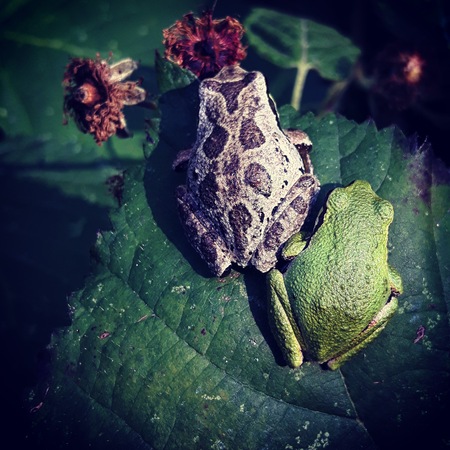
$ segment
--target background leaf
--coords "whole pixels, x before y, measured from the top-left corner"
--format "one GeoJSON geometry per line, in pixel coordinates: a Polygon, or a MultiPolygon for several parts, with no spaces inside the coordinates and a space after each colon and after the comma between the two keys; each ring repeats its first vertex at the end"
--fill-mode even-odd
{"type": "MultiPolygon", "coordinates": [[[[400,309],[377,340],[336,372],[326,371],[313,362],[293,371],[284,365],[267,325],[263,274],[248,270],[220,279],[210,277],[204,264],[186,242],[176,215],[173,194],[175,186],[184,182],[184,175],[169,172],[176,148],[188,146],[191,136],[176,142],[163,132],[145,167],[128,171],[123,207],[112,215],[113,231],[100,233],[96,248],[94,272],[83,289],[72,298],[73,324],[54,338],[52,380],[35,393],[33,404],[44,401],[34,419],[40,442],[57,438],[75,449],[89,444],[99,449],[116,439],[122,444],[146,448],[176,448],[233,447],[237,441],[242,448],[320,447],[341,448],[392,448],[410,442],[440,446],[446,437],[441,418],[449,397],[449,322],[443,284],[448,278],[448,267],[440,266],[442,250],[436,248],[434,232],[439,221],[439,236],[448,236],[448,199],[425,148],[408,153],[410,144],[395,128],[377,131],[371,123],[360,125],[329,115],[317,121],[312,115],[299,117],[291,107],[280,110],[283,126],[306,129],[314,143],[312,160],[323,187],[316,209],[320,207],[325,193],[337,184],[346,184],[356,178],[366,178],[376,191],[394,204],[396,216],[390,235],[390,261],[404,277],[405,292],[400,298],[400,309]],[[424,338],[415,344],[416,333],[421,324],[426,330],[424,338]]],[[[189,112],[189,101],[181,111],[176,102],[163,98],[162,131],[171,129],[163,124],[189,112]]]]}
{"type": "Polygon", "coordinates": [[[316,22],[262,8],[254,8],[245,21],[246,32],[250,43],[260,55],[277,65],[286,68],[297,68],[301,63],[318,71],[322,77],[338,81],[346,78],[360,53],[358,48],[348,39],[334,29],[316,22]]]}

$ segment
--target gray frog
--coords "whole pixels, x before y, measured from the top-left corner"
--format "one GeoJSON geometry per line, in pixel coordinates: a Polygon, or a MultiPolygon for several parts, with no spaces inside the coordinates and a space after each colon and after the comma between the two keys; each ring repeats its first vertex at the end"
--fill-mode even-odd
{"type": "Polygon", "coordinates": [[[290,130],[283,132],[280,128],[276,108],[268,93],[264,76],[259,72],[248,72],[236,65],[225,67],[213,78],[203,80],[199,87],[200,105],[197,139],[192,149],[175,163],[175,168],[184,159],[189,158],[186,185],[179,186],[176,193],[179,213],[186,234],[190,242],[216,276],[221,276],[232,263],[244,267],[251,264],[262,272],[267,272],[276,264],[279,247],[300,229],[319,188],[309,157],[309,151],[312,145],[306,133],[298,130],[290,130]]]}

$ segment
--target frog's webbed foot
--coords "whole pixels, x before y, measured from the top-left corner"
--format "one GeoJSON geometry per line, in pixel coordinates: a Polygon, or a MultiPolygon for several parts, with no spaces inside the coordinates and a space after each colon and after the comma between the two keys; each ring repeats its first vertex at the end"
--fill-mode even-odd
{"type": "Polygon", "coordinates": [[[311,205],[319,189],[319,184],[317,179],[311,174],[303,174],[293,186],[278,209],[274,214],[272,219],[272,223],[266,232],[264,238],[257,248],[253,257],[252,262],[255,267],[262,272],[266,272],[275,266],[279,249],[292,235],[298,232],[303,224],[308,213],[311,205]]]}
{"type": "Polygon", "coordinates": [[[177,200],[178,211],[186,236],[191,244],[207,264],[210,270],[217,276],[221,276],[232,263],[231,254],[223,239],[214,229],[206,218],[202,216],[187,189],[186,185],[182,185],[177,188],[176,196],[177,200]]]}
{"type": "Polygon", "coordinates": [[[307,241],[305,233],[299,232],[292,235],[284,245],[281,254],[282,258],[286,260],[290,260],[298,256],[305,247],[307,243],[307,241]]]}

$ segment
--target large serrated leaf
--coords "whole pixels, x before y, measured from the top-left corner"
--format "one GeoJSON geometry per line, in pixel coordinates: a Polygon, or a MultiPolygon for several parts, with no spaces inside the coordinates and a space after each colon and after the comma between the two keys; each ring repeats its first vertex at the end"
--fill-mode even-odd
{"type": "Polygon", "coordinates": [[[358,48],[352,44],[350,40],[332,28],[313,21],[304,19],[262,8],[255,8],[247,18],[245,24],[248,38],[251,45],[264,57],[273,63],[285,68],[298,68],[300,64],[306,67],[315,69],[325,78],[332,80],[341,80],[347,77],[360,52],[358,48]]]}
{"type": "MultiPolygon", "coordinates": [[[[370,123],[359,125],[331,114],[317,121],[311,114],[300,118],[292,108],[281,108],[281,120],[285,127],[306,129],[315,145],[311,157],[323,188],[316,210],[331,187],[365,177],[379,194],[392,202],[396,213],[389,240],[391,262],[403,275],[405,292],[400,298],[400,309],[377,340],[337,371],[327,371],[310,362],[293,371],[284,365],[267,325],[263,275],[253,271],[235,272],[224,279],[210,278],[205,265],[184,239],[175,209],[174,188],[184,182],[184,174],[171,173],[170,166],[176,150],[192,143],[193,133],[173,137],[169,124],[188,112],[195,102],[183,101],[182,106],[169,98],[176,93],[169,92],[161,99],[163,118],[159,143],[149,156],[146,167],[136,167],[127,173],[123,206],[112,214],[113,231],[101,233],[96,245],[94,272],[83,289],[70,300],[74,323],[53,338],[53,371],[43,405],[35,415],[35,430],[40,442],[66,442],[69,448],[87,447],[102,448],[113,442],[138,448],[285,448],[317,448],[327,446],[334,449],[392,448],[410,442],[440,447],[447,437],[441,418],[449,398],[448,258],[436,243],[448,244],[449,208],[448,185],[437,174],[435,163],[425,149],[417,149],[394,128],[379,131],[370,123]],[[422,339],[417,340],[419,327],[426,329],[422,339]]],[[[37,390],[32,404],[42,400],[37,390]]]]}

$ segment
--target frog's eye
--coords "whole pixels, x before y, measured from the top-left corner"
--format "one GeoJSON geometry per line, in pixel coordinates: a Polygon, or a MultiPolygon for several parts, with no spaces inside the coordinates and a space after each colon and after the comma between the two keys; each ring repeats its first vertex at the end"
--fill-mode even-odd
{"type": "Polygon", "coordinates": [[[383,200],[376,203],[375,208],[380,217],[383,221],[384,222],[388,224],[392,222],[394,214],[393,206],[390,202],[386,200],[383,200]]]}
{"type": "Polygon", "coordinates": [[[327,203],[327,209],[339,210],[343,209],[347,207],[349,201],[347,192],[342,188],[335,188],[330,194],[327,203]]]}

